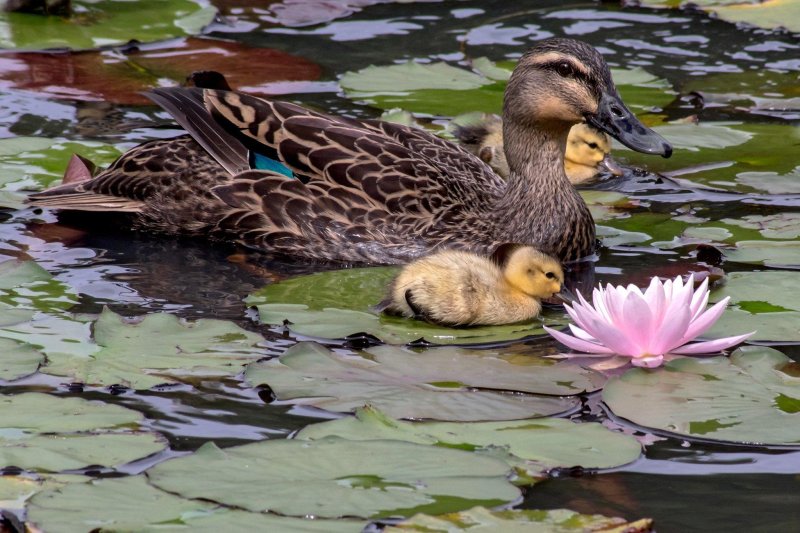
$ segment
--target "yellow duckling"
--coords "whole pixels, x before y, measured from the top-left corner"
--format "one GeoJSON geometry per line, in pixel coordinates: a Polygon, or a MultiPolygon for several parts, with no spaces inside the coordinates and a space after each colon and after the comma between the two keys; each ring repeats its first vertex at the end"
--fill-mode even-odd
{"type": "MultiPolygon", "coordinates": [[[[568,134],[564,165],[567,177],[574,186],[584,184],[595,178],[599,173],[608,172],[616,176],[623,175],[623,170],[615,160],[610,156],[611,144],[609,137],[604,133],[584,123],[573,125],[568,134]]],[[[485,115],[481,123],[470,126],[460,126],[455,129],[454,134],[463,146],[486,162],[497,174],[506,179],[510,171],[504,152],[502,120],[498,115],[485,115]]]]}
{"type": "Polygon", "coordinates": [[[564,278],[562,267],[556,259],[530,246],[515,244],[507,244],[499,246],[490,258],[455,250],[444,250],[417,260],[405,266],[391,284],[386,298],[376,308],[389,314],[416,318],[440,325],[453,326],[499,325],[525,321],[536,317],[541,311],[541,300],[560,292],[564,278]]]}

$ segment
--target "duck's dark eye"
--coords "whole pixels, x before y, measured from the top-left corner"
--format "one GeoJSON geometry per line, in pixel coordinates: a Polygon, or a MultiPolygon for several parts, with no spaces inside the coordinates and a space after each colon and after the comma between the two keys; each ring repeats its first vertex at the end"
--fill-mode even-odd
{"type": "Polygon", "coordinates": [[[591,142],[587,144],[590,148],[591,149],[596,149],[598,148],[598,144],[594,142],[591,142]]]}
{"type": "Polygon", "coordinates": [[[555,279],[556,276],[555,275],[553,272],[547,272],[545,275],[547,279],[555,279]]]}
{"type": "Polygon", "coordinates": [[[560,76],[565,77],[569,77],[573,75],[573,69],[569,62],[561,62],[556,65],[556,71],[560,76]]]}

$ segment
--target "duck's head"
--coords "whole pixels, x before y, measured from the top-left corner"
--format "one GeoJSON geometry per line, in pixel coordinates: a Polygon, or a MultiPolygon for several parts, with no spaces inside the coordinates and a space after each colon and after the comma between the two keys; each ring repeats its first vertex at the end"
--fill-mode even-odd
{"type": "Polygon", "coordinates": [[[569,133],[565,155],[565,170],[568,177],[573,184],[578,184],[588,181],[601,172],[608,172],[614,175],[618,176],[623,174],[623,170],[610,155],[611,147],[610,138],[604,133],[584,123],[574,124],[569,133]]]}
{"type": "Polygon", "coordinates": [[[561,265],[558,260],[530,246],[515,244],[507,244],[499,247],[492,257],[500,265],[505,281],[513,288],[537,299],[549,298],[561,291],[564,275],[561,265]]]}
{"type": "Polygon", "coordinates": [[[572,124],[584,122],[612,136],[631,149],[641,152],[669,157],[673,149],[665,139],[642,124],[622,101],[612,80],[608,66],[599,52],[590,45],[576,40],[560,38],[550,38],[539,42],[521,58],[510,79],[506,91],[504,109],[504,119],[522,127],[567,131],[572,124]]]}

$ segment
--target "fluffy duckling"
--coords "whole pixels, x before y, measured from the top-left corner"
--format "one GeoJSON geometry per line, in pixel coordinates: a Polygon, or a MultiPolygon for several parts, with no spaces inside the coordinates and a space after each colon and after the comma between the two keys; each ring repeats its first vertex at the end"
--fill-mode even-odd
{"type": "MultiPolygon", "coordinates": [[[[565,155],[565,172],[572,185],[580,185],[589,182],[602,172],[609,172],[616,176],[623,175],[623,170],[610,155],[611,145],[609,137],[604,133],[584,123],[573,125],[569,132],[565,155]]],[[[458,126],[453,133],[463,146],[487,163],[497,174],[506,179],[510,172],[504,151],[502,127],[502,120],[498,115],[488,114],[483,117],[482,122],[472,125],[458,126]]]]}
{"type": "Polygon", "coordinates": [[[389,314],[411,317],[446,326],[500,325],[524,321],[536,317],[541,309],[541,299],[551,297],[561,290],[564,277],[562,268],[558,260],[530,246],[515,244],[503,244],[489,258],[462,251],[450,250],[441,251],[417,260],[405,266],[391,284],[386,299],[376,307],[389,314]]]}

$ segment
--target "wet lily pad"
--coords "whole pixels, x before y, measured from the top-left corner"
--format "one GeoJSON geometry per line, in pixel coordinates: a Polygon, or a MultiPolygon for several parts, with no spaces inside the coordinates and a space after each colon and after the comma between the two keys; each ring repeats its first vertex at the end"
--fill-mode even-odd
{"type": "Polygon", "coordinates": [[[463,451],[396,441],[354,441],[331,438],[317,441],[275,440],[255,443],[221,450],[212,443],[206,444],[192,455],[162,462],[149,470],[147,474],[152,485],[188,498],[200,498],[255,512],[272,511],[283,515],[331,517],[350,516],[367,517],[408,516],[416,512],[450,512],[478,505],[499,505],[517,499],[520,491],[507,481],[508,467],[504,462],[463,451]],[[214,478],[214,483],[198,482],[214,478]]]}
{"type": "Polygon", "coordinates": [[[139,531],[172,528],[202,532],[215,532],[227,530],[280,531],[354,533],[361,531],[366,524],[352,520],[339,520],[335,521],[298,519],[227,509],[203,502],[187,500],[162,491],[148,484],[144,476],[131,476],[117,479],[103,479],[66,487],[55,486],[34,498],[28,508],[28,521],[44,531],[50,531],[83,533],[100,525],[106,530],[125,531],[139,531]]]}
{"type": "Polygon", "coordinates": [[[634,369],[617,378],[610,380],[603,392],[603,400],[616,415],[646,427],[695,438],[755,444],[800,444],[800,377],[785,370],[797,364],[780,352],[771,348],[748,346],[736,350],[730,358],[716,357],[708,359],[682,358],[671,361],[661,370],[634,369]]]}
{"type": "Polygon", "coordinates": [[[171,314],[159,313],[148,315],[136,322],[126,320],[106,308],[93,325],[93,338],[97,347],[89,353],[80,349],[57,353],[46,352],[51,363],[41,370],[49,374],[68,377],[86,384],[107,386],[117,384],[138,389],[146,389],[156,385],[193,377],[211,377],[232,376],[241,372],[242,366],[264,356],[254,345],[264,340],[260,335],[247,331],[230,322],[206,319],[190,322],[183,321],[171,314]]]}
{"type": "Polygon", "coordinates": [[[0,509],[20,513],[23,509],[26,501],[35,494],[42,491],[52,489],[60,489],[71,483],[82,483],[92,479],[86,476],[66,474],[58,474],[50,475],[45,474],[41,475],[21,475],[13,476],[9,475],[0,477],[0,509]]]}
{"type": "Polygon", "coordinates": [[[368,349],[363,356],[341,355],[315,343],[296,344],[278,359],[254,363],[248,366],[244,376],[253,385],[268,385],[278,399],[311,405],[332,411],[349,412],[368,403],[395,418],[421,418],[462,421],[493,420],[510,420],[557,414],[573,409],[578,403],[574,398],[533,396],[507,393],[502,391],[526,392],[562,396],[594,391],[602,386],[604,378],[599,374],[572,364],[556,364],[548,359],[487,351],[447,347],[426,350],[422,353],[391,346],[380,346],[368,349]]]}
{"type": "Polygon", "coordinates": [[[800,6],[797,2],[790,0],[762,0],[758,2],[739,2],[735,3],[725,2],[717,2],[704,8],[707,11],[716,14],[720,19],[735,23],[744,23],[766,29],[784,28],[794,32],[800,32],[800,6]]]}
{"type": "Polygon", "coordinates": [[[800,241],[795,240],[787,241],[757,241],[738,241],[734,249],[724,249],[724,256],[730,261],[760,264],[768,266],[790,266],[795,267],[800,266],[800,241]]]}
{"type": "Polygon", "coordinates": [[[19,343],[10,339],[0,338],[0,380],[13,380],[34,373],[38,369],[39,365],[44,363],[45,359],[43,354],[29,345],[19,343]]]}
{"type": "Polygon", "coordinates": [[[16,308],[33,309],[44,311],[56,311],[72,307],[77,301],[77,297],[68,286],[56,280],[44,269],[33,261],[6,260],[0,263],[0,301],[16,308]]]}
{"type": "Polygon", "coordinates": [[[469,510],[437,516],[419,514],[387,527],[383,531],[389,533],[397,533],[409,531],[423,531],[429,533],[452,533],[472,531],[510,531],[522,533],[562,533],[596,531],[618,532],[629,531],[643,532],[651,530],[652,519],[641,519],[631,523],[621,518],[612,518],[600,515],[585,515],[566,509],[538,510],[510,510],[492,511],[483,507],[476,507],[469,510]]]}
{"type": "Polygon", "coordinates": [[[163,450],[166,446],[166,441],[156,433],[119,431],[124,428],[134,427],[144,418],[140,413],[123,407],[84,400],[80,398],[62,398],[40,393],[25,393],[11,396],[0,396],[0,453],[0,465],[52,472],[81,468],[91,465],[112,466],[126,463],[163,450]]]}
{"type": "Polygon", "coordinates": [[[717,301],[727,296],[731,297],[729,308],[707,334],[711,337],[720,337],[728,335],[730,331],[757,331],[749,340],[776,341],[800,341],[800,271],[768,271],[766,272],[734,272],[728,274],[725,285],[712,293],[710,300],[717,301]]]}
{"type": "Polygon", "coordinates": [[[548,470],[555,467],[613,468],[634,461],[641,454],[641,445],[632,437],[612,432],[598,423],[576,424],[565,419],[551,418],[497,422],[454,423],[450,422],[406,422],[392,419],[373,407],[366,407],[357,410],[354,416],[306,426],[294,438],[305,440],[316,440],[331,436],[336,436],[353,440],[398,440],[463,449],[496,456],[499,449],[508,455],[502,456],[510,465],[533,475],[542,475],[548,470]]]}
{"type": "Polygon", "coordinates": [[[216,10],[206,2],[198,0],[140,0],[134,3],[124,0],[73,0],[73,15],[69,17],[46,16],[25,13],[0,11],[0,22],[5,30],[0,35],[0,47],[33,50],[56,48],[87,49],[126,43],[131,40],[143,42],[162,40],[200,32],[216,16],[216,10]]]}
{"type": "Polygon", "coordinates": [[[0,186],[4,185],[7,190],[39,190],[55,184],[63,177],[64,171],[73,153],[81,155],[101,166],[112,162],[122,153],[112,146],[94,141],[83,141],[79,142],[47,139],[36,137],[17,137],[0,140],[0,186]]]}
{"type": "Polygon", "coordinates": [[[422,338],[434,344],[463,344],[497,342],[517,339],[527,336],[544,334],[542,324],[563,324],[564,313],[550,312],[528,323],[501,326],[458,328],[442,327],[411,319],[382,315],[370,309],[384,297],[390,281],[399,270],[390,267],[337,270],[298,277],[271,284],[246,298],[245,303],[257,306],[261,322],[272,324],[286,324],[291,331],[306,336],[331,339],[343,338],[356,333],[368,333],[390,344],[405,344],[422,338]]]}
{"type": "MultiPolygon", "coordinates": [[[[494,63],[485,58],[478,58],[473,63],[474,72],[440,62],[420,64],[412,62],[386,66],[371,66],[356,72],[347,72],[341,77],[340,84],[348,97],[385,109],[398,107],[416,113],[453,117],[461,113],[474,112],[498,113],[501,109],[506,82],[514,65],[506,62],[494,63]]],[[[625,102],[635,110],[663,106],[673,100],[675,94],[665,80],[657,78],[639,68],[631,70],[612,69],[612,75],[625,102]]]]}

